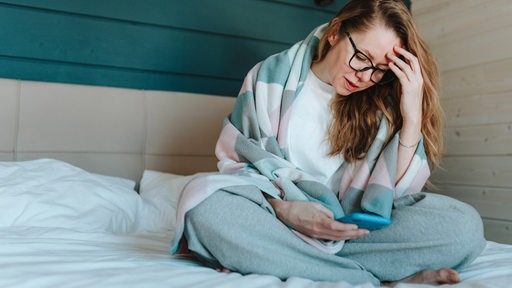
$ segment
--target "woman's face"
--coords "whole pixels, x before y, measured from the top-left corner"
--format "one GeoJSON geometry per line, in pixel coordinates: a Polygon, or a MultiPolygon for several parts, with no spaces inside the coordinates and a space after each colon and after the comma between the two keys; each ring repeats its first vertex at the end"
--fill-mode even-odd
{"type": "MultiPolygon", "coordinates": [[[[369,69],[365,71],[359,72],[353,69],[349,64],[350,61],[355,52],[351,42],[345,34],[341,35],[336,34],[328,37],[328,41],[332,46],[324,59],[320,62],[313,64],[312,69],[321,80],[333,86],[338,94],[345,96],[368,88],[374,84],[370,79],[373,69],[369,69]]],[[[375,67],[385,70],[389,69],[388,64],[390,61],[386,55],[389,53],[395,54],[394,49],[395,46],[401,47],[401,41],[393,31],[381,25],[375,25],[366,31],[360,32],[356,32],[348,31],[357,49],[367,56],[375,67]]],[[[355,56],[353,61],[357,60],[359,56],[355,56]]]]}

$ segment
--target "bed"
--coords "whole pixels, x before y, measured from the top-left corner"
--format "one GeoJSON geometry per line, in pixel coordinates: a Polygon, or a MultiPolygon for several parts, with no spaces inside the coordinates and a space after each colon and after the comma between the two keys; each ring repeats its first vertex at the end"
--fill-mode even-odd
{"type": "MultiPolygon", "coordinates": [[[[337,287],[341,288],[374,287],[368,283],[355,286],[343,282],[337,283],[317,282],[297,277],[282,281],[270,275],[241,275],[237,273],[223,273],[204,267],[193,258],[186,255],[173,256],[169,253],[170,241],[174,233],[176,205],[181,187],[196,174],[215,170],[213,147],[224,116],[229,112],[234,102],[234,98],[172,92],[148,91],[0,79],[0,233],[0,287],[293,287],[337,287]],[[204,133],[189,133],[199,129],[204,133]]],[[[462,282],[453,287],[509,287],[512,282],[512,245],[488,241],[485,250],[477,260],[461,272],[462,282]]],[[[432,287],[428,285],[402,284],[398,287],[432,287]]]]}

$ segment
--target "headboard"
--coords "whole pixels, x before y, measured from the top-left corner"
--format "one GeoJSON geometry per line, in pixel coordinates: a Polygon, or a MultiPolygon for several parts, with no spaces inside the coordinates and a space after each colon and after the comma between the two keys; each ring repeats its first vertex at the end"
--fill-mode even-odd
{"type": "Polygon", "coordinates": [[[138,90],[103,87],[0,79],[0,161],[20,161],[41,158],[50,158],[59,159],[92,172],[128,178],[139,182],[144,169],[148,169],[183,174],[216,170],[216,159],[214,153],[215,143],[222,126],[223,118],[229,114],[236,98],[228,97],[172,92],[138,90]]]}

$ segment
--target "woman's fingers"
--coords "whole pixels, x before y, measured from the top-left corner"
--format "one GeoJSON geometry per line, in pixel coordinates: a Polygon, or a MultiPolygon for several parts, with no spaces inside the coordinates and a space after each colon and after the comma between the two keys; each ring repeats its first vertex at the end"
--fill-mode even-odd
{"type": "Polygon", "coordinates": [[[408,61],[410,66],[413,71],[418,72],[421,70],[420,67],[417,57],[408,51],[401,47],[395,47],[395,52],[396,52],[403,56],[408,61]]]}
{"type": "Polygon", "coordinates": [[[353,239],[368,235],[369,231],[365,229],[359,229],[357,225],[353,224],[345,223],[333,219],[333,215],[331,211],[324,206],[320,204],[318,209],[325,213],[320,225],[318,226],[319,232],[316,238],[324,239],[329,240],[346,240],[353,239]]]}
{"type": "Polygon", "coordinates": [[[345,240],[357,238],[367,235],[368,231],[364,229],[359,229],[356,225],[339,222],[333,219],[333,213],[323,205],[319,203],[304,201],[280,201],[278,204],[273,206],[279,219],[284,223],[295,230],[313,238],[329,240],[345,240]]]}
{"type": "Polygon", "coordinates": [[[324,218],[322,225],[318,226],[315,238],[330,240],[346,240],[358,238],[368,235],[369,231],[365,229],[359,229],[355,224],[349,224],[338,221],[331,218],[324,218]]]}
{"type": "Polygon", "coordinates": [[[415,55],[400,47],[395,47],[394,50],[397,55],[391,53],[387,56],[391,60],[389,64],[390,68],[399,80],[402,87],[402,92],[400,104],[402,116],[404,120],[410,120],[416,123],[421,122],[422,101],[423,89],[423,78],[419,61],[415,55]]]}
{"type": "Polygon", "coordinates": [[[409,79],[405,73],[403,72],[401,68],[397,66],[398,65],[393,62],[389,62],[389,67],[400,81],[402,84],[406,81],[409,81],[409,79]]]}
{"type": "Polygon", "coordinates": [[[408,51],[400,47],[395,47],[395,52],[403,57],[405,59],[402,59],[396,55],[389,53],[387,57],[391,60],[390,67],[395,74],[399,79],[413,81],[422,80],[421,70],[418,58],[408,51]]]}

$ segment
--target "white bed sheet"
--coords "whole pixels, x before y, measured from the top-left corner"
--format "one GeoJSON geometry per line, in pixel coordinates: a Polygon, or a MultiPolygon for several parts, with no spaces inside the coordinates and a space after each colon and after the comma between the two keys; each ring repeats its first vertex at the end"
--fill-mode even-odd
{"type": "MultiPolygon", "coordinates": [[[[222,273],[203,267],[190,258],[171,256],[168,251],[172,231],[134,234],[113,234],[109,232],[80,232],[63,228],[25,227],[2,227],[0,231],[0,287],[109,287],[113,288],[118,287],[171,287],[175,288],[184,287],[288,287],[292,288],[315,287],[349,288],[374,287],[369,284],[352,286],[346,283],[322,283],[300,278],[291,278],[284,282],[272,276],[264,275],[253,275],[243,276],[237,273],[222,273]]],[[[464,282],[450,287],[468,288],[473,287],[512,287],[512,246],[489,241],[484,253],[472,264],[461,273],[464,282]]],[[[398,287],[430,287],[432,286],[407,284],[398,287]]]]}
{"type": "MultiPolygon", "coordinates": [[[[146,170],[140,184],[140,195],[133,190],[133,182],[89,173],[81,169],[50,158],[26,162],[0,162],[0,287],[44,288],[49,287],[121,287],[125,288],[148,287],[203,287],[207,288],[222,287],[288,287],[293,288],[316,287],[358,288],[373,286],[369,283],[355,286],[345,283],[314,282],[310,280],[296,277],[283,282],[275,277],[267,275],[251,275],[243,276],[237,273],[220,273],[202,266],[191,258],[170,255],[169,251],[176,220],[174,214],[182,186],[187,182],[187,177],[146,170]]],[[[512,287],[512,246],[489,242],[483,254],[460,274],[464,282],[453,287],[512,287]]],[[[405,284],[398,287],[431,287],[433,286],[405,284]]]]}

